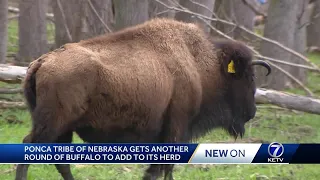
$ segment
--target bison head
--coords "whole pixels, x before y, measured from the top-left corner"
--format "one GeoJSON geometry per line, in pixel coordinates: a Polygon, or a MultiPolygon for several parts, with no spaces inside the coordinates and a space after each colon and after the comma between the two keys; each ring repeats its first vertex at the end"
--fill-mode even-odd
{"type": "Polygon", "coordinates": [[[266,68],[268,71],[267,75],[271,74],[271,69],[269,64],[261,60],[252,60],[251,50],[243,44],[239,42],[224,41],[214,44],[219,50],[218,55],[221,65],[221,71],[223,79],[224,88],[225,92],[223,96],[225,102],[226,110],[232,113],[230,117],[224,125],[228,132],[236,138],[239,134],[242,137],[245,131],[244,124],[255,116],[256,110],[255,100],[254,96],[256,91],[255,78],[253,67],[255,65],[260,65],[266,68]]]}

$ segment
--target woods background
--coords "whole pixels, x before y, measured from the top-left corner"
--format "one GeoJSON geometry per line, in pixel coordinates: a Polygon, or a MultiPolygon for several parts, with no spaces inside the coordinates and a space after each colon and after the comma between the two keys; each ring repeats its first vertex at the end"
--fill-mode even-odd
{"type": "MultiPolygon", "coordinates": [[[[27,67],[30,62],[45,53],[53,50],[68,42],[75,42],[92,37],[113,32],[158,17],[174,18],[180,21],[198,23],[212,38],[223,38],[243,41],[251,48],[257,59],[264,59],[272,65],[272,73],[267,78],[265,69],[256,66],[256,78],[258,89],[256,97],[259,111],[256,118],[247,125],[249,130],[243,142],[262,142],[276,140],[286,142],[320,142],[320,116],[315,114],[320,114],[320,0],[0,0],[0,142],[21,142],[23,136],[27,130],[29,115],[23,102],[21,84],[27,67]],[[13,138],[12,131],[17,133],[13,138]]],[[[296,174],[298,179],[306,178],[311,179],[320,177],[314,167],[305,166],[277,167],[269,167],[264,170],[262,166],[248,167],[241,166],[240,170],[233,166],[229,166],[223,172],[218,172],[223,166],[218,167],[213,170],[204,170],[208,166],[200,166],[199,169],[186,172],[187,167],[179,170],[182,179],[198,178],[200,176],[207,179],[229,176],[241,179],[245,177],[263,178],[278,177],[284,178],[296,174]],[[237,173],[233,174],[236,169],[237,173]]],[[[221,141],[231,141],[225,137],[223,132],[218,132],[210,135],[201,140],[206,142],[221,141]]],[[[124,171],[130,173],[127,177],[136,177],[140,174],[132,174],[133,167],[112,166],[108,168],[124,171]]],[[[0,166],[0,174],[12,179],[12,166],[0,166]]],[[[86,177],[99,177],[97,169],[90,172],[77,173],[80,180],[86,177]]],[[[98,166],[102,178],[104,171],[102,167],[98,166]]],[[[41,178],[42,173],[32,175],[41,178]]]]}

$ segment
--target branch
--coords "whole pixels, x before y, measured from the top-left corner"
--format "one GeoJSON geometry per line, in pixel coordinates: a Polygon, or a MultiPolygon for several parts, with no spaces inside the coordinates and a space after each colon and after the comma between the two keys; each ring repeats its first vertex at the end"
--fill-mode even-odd
{"type": "Polygon", "coordinates": [[[204,8],[210,12],[214,17],[218,17],[215,12],[204,5],[200,3],[196,2],[192,1],[194,0],[189,0],[190,2],[204,8]]]}
{"type": "MultiPolygon", "coordinates": [[[[307,88],[303,83],[296,78],[290,73],[286,71],[277,65],[268,61],[270,64],[272,66],[284,73],[285,75],[297,83],[301,88],[305,90],[305,91],[309,96],[313,96],[313,95],[312,91],[307,88]]],[[[208,26],[219,34],[231,40],[235,41],[235,40],[228,36],[212,26],[211,24],[206,22],[203,18],[199,17],[197,17],[201,20],[208,25],[208,26]]],[[[255,54],[255,55],[260,57],[263,58],[267,59],[271,59],[273,58],[269,58],[259,55],[261,54],[253,49],[255,48],[249,47],[255,54]]]]}
{"type": "Polygon", "coordinates": [[[61,13],[62,18],[64,27],[67,34],[68,41],[71,42],[72,42],[72,37],[68,27],[65,15],[61,4],[60,0],[56,0],[57,2],[58,7],[61,13]]]}
{"type": "Polygon", "coordinates": [[[320,69],[319,69],[312,67],[304,65],[292,63],[285,61],[280,60],[268,57],[260,55],[261,54],[256,54],[255,57],[262,59],[263,59],[275,62],[282,64],[288,65],[301,68],[309,70],[313,72],[317,72],[320,73],[320,69]]]}
{"type": "Polygon", "coordinates": [[[320,69],[317,65],[313,63],[305,57],[299,53],[285,46],[278,42],[265,37],[259,35],[255,33],[241,25],[238,25],[234,23],[217,18],[213,18],[197,13],[191,11],[187,9],[183,9],[169,6],[159,0],[154,0],[161,4],[167,8],[175,11],[179,11],[187,13],[194,15],[198,17],[204,18],[204,19],[222,23],[230,25],[235,26],[256,37],[265,41],[273,44],[290,53],[300,58],[315,68],[319,70],[320,70],[320,69]]]}
{"type": "Polygon", "coordinates": [[[94,12],[97,17],[104,26],[106,30],[107,29],[109,32],[113,32],[112,31],[108,26],[103,20],[96,10],[91,1],[92,0],[88,0],[88,2],[91,8],[94,12]]]}
{"type": "MultiPolygon", "coordinates": [[[[312,91],[307,88],[303,83],[296,78],[290,73],[286,71],[280,67],[270,62],[269,61],[270,65],[271,65],[282,72],[288,77],[292,80],[296,82],[309,96],[313,96],[313,95],[312,91]]],[[[210,24],[211,23],[206,22],[204,18],[202,16],[201,18],[202,14],[201,16],[196,16],[197,18],[201,20],[209,26],[209,27],[220,35],[230,40],[235,41],[234,39],[217,29],[210,24]]],[[[263,58],[268,59],[275,60],[272,58],[264,57],[252,47],[249,47],[253,52],[255,55],[263,58]]],[[[187,9],[180,5],[182,11],[187,11],[192,12],[187,9]]],[[[173,8],[166,5],[162,2],[158,2],[161,3],[168,8],[173,8]]],[[[288,64],[293,64],[291,63],[285,63],[288,64]]],[[[196,13],[194,14],[199,14],[197,13],[196,13]]],[[[280,60],[279,60],[277,61],[282,61],[280,60]]],[[[155,0],[157,1],[159,0],[155,0]]],[[[176,7],[175,9],[177,9],[176,7]]]]}
{"type": "Polygon", "coordinates": [[[293,76],[293,75],[282,68],[276,65],[269,61],[268,63],[277,69],[282,72],[288,77],[294,81],[303,89],[304,89],[306,93],[310,96],[314,96],[311,90],[310,90],[299,80],[293,76]]]}

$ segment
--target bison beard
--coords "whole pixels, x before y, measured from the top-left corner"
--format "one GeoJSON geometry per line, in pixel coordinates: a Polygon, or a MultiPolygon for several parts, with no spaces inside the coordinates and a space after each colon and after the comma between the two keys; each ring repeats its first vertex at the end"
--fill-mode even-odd
{"type": "MultiPolygon", "coordinates": [[[[249,49],[243,44],[239,42],[227,41],[211,42],[202,30],[194,24],[184,23],[169,19],[155,19],[136,26],[128,28],[121,31],[74,43],[67,44],[56,50],[40,57],[30,64],[24,84],[24,92],[32,117],[32,128],[30,134],[24,138],[23,143],[71,143],[73,131],[77,133],[83,141],[92,143],[96,142],[113,143],[121,142],[134,143],[172,143],[187,142],[197,138],[215,128],[223,128],[236,138],[244,135],[244,124],[255,115],[254,92],[255,88],[252,65],[261,65],[267,68],[270,74],[270,66],[262,61],[252,61],[252,56],[249,49]]],[[[173,180],[173,165],[151,165],[145,172],[143,180],[156,179],[164,173],[165,179],[173,180]]],[[[56,168],[65,180],[74,180],[69,165],[56,164],[56,168]]],[[[16,180],[23,180],[27,178],[28,165],[19,164],[16,171],[16,180]]]]}
{"type": "Polygon", "coordinates": [[[236,140],[237,138],[240,134],[241,139],[242,138],[245,132],[244,123],[243,123],[237,122],[239,123],[235,123],[228,128],[228,133],[234,137],[236,140]]]}

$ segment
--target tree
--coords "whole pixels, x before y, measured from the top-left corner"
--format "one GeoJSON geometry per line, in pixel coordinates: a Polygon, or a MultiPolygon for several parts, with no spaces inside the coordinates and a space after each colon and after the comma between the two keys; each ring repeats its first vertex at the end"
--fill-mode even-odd
{"type": "MultiPolygon", "coordinates": [[[[234,1],[230,0],[215,0],[214,7],[214,13],[221,19],[229,21],[234,21],[231,19],[235,19],[234,16],[234,10],[233,5],[234,7],[234,1]]],[[[220,22],[212,22],[212,26],[216,27],[217,29],[226,34],[232,38],[233,38],[234,27],[230,25],[225,24],[220,22]]],[[[212,36],[219,36],[215,31],[211,30],[210,32],[212,36]]]]}
{"type": "Polygon", "coordinates": [[[125,0],[114,0],[113,3],[114,3],[115,15],[115,29],[118,30],[122,29],[126,27],[131,26],[142,23],[148,20],[149,19],[148,12],[149,1],[147,0],[129,0],[131,1],[125,0]]]}
{"type": "MultiPolygon", "coordinates": [[[[243,0],[236,1],[228,0],[217,0],[215,1],[214,10],[215,14],[221,19],[222,19],[233,22],[238,25],[244,26],[246,28],[252,31],[254,27],[255,13],[248,5],[243,2],[243,0]]],[[[243,31],[239,28],[222,23],[218,22],[212,23],[212,25],[216,27],[219,30],[225,33],[229,36],[232,37],[237,40],[246,41],[251,41],[253,40],[253,36],[243,31]]],[[[259,5],[254,1],[256,0],[244,0],[248,3],[256,5],[255,6],[255,7],[259,7],[259,5]]],[[[217,35],[213,30],[211,33],[216,36],[217,35]]]]}
{"type": "MultiPolygon", "coordinates": [[[[175,14],[176,13],[172,10],[168,10],[166,7],[159,3],[154,0],[150,0],[149,2],[149,6],[148,10],[150,19],[152,18],[159,17],[170,18],[174,18],[175,14]]],[[[174,6],[174,4],[169,0],[162,0],[162,2],[169,6],[174,6]]]]}
{"type": "MultiPolygon", "coordinates": [[[[193,12],[197,13],[210,17],[212,16],[212,13],[214,4],[214,0],[200,0],[196,1],[192,0],[180,0],[179,4],[193,12]]],[[[175,19],[186,22],[196,23],[200,25],[206,32],[209,32],[210,31],[206,23],[194,16],[190,14],[183,12],[177,12],[175,16],[175,19]]]]}
{"type": "MultiPolygon", "coordinates": [[[[295,28],[294,37],[293,50],[294,50],[301,54],[306,55],[307,44],[307,40],[306,23],[307,25],[309,19],[309,15],[307,11],[308,1],[310,0],[301,0],[298,2],[296,26],[295,28]]],[[[290,73],[291,73],[298,79],[302,82],[306,82],[307,78],[305,69],[296,67],[291,67],[290,69],[290,73]]],[[[292,63],[301,64],[305,64],[305,62],[299,58],[293,55],[291,57],[291,61],[292,63]]]]}
{"type": "Polygon", "coordinates": [[[0,0],[0,63],[5,63],[6,59],[7,47],[7,41],[8,37],[7,28],[8,18],[7,16],[8,12],[7,7],[8,9],[8,1],[6,0],[0,0]]]}
{"type": "Polygon", "coordinates": [[[60,47],[62,45],[71,42],[75,42],[80,40],[79,35],[81,31],[81,6],[82,0],[70,0],[66,1],[60,0],[52,0],[51,2],[52,10],[53,8],[55,27],[55,39],[56,47],[60,47]]]}
{"type": "MultiPolygon", "coordinates": [[[[236,24],[241,25],[248,29],[252,31],[254,27],[254,19],[256,14],[255,13],[248,5],[244,4],[242,0],[240,2],[239,0],[236,6],[233,6],[234,13],[234,17],[233,22],[234,20],[236,24]]],[[[239,28],[235,28],[234,37],[235,39],[245,41],[249,41],[254,38],[253,37],[247,33],[243,31],[239,28]]],[[[248,1],[249,3],[253,3],[256,1],[254,0],[245,0],[248,1]]]]}
{"type": "MultiPolygon", "coordinates": [[[[264,36],[279,42],[288,47],[293,48],[296,25],[297,16],[299,0],[285,1],[271,0],[268,11],[268,18],[264,30],[264,36]]],[[[273,72],[271,76],[265,77],[265,71],[257,67],[257,86],[267,86],[274,89],[281,90],[291,85],[290,80],[281,72],[273,67],[273,72]]],[[[266,56],[287,61],[291,61],[291,54],[279,48],[268,42],[262,41],[260,53],[265,56],[266,56]]],[[[290,67],[283,65],[278,65],[286,71],[290,71],[290,67]]]]}
{"type": "Polygon", "coordinates": [[[87,33],[86,38],[88,38],[100,35],[106,33],[113,30],[114,22],[114,16],[112,8],[113,5],[111,0],[90,0],[86,7],[86,14],[87,12],[86,20],[88,28],[88,32],[87,33]]]}
{"type": "Polygon", "coordinates": [[[309,21],[310,23],[308,24],[307,31],[307,43],[308,47],[314,46],[320,49],[320,11],[320,0],[316,0],[309,6],[313,6],[314,7],[310,7],[311,13],[311,15],[309,21]]]}
{"type": "Polygon", "coordinates": [[[18,59],[19,63],[29,62],[43,54],[47,52],[48,48],[47,43],[46,15],[48,2],[47,0],[24,0],[19,2],[19,10],[20,8],[19,17],[19,46],[18,59]]]}
{"type": "Polygon", "coordinates": [[[55,23],[55,35],[56,48],[66,43],[71,42],[77,42],[83,39],[91,38],[92,37],[106,33],[107,33],[113,29],[113,21],[112,0],[70,0],[66,1],[60,0],[52,0],[52,7],[54,15],[55,23]]]}

